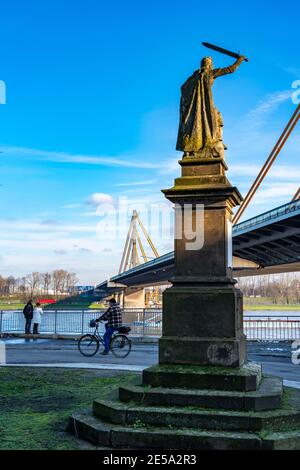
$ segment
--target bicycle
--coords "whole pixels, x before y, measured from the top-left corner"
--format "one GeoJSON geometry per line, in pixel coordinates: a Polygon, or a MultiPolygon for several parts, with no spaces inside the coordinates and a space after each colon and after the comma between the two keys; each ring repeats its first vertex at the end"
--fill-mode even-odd
{"type": "MultiPolygon", "coordinates": [[[[93,357],[98,351],[101,344],[101,347],[105,348],[104,337],[98,332],[99,324],[94,320],[90,320],[90,328],[95,328],[93,334],[86,334],[81,337],[78,342],[78,347],[79,351],[83,356],[88,357],[93,357]]],[[[127,336],[132,328],[123,326],[118,328],[116,332],[112,336],[110,342],[110,349],[112,353],[115,357],[122,358],[126,358],[129,354],[131,350],[131,340],[127,336]]]]}

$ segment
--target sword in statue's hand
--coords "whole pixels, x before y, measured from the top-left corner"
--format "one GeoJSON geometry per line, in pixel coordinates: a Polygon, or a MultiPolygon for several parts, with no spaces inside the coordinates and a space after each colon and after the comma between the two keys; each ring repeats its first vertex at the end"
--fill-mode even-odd
{"type": "MultiPolygon", "coordinates": [[[[214,45],[206,42],[202,42],[203,45],[208,48],[226,55],[233,57],[237,59],[241,57],[241,55],[239,54],[225,49],[214,45]]],[[[248,59],[247,58],[243,59],[247,62],[248,62],[248,59]]]]}

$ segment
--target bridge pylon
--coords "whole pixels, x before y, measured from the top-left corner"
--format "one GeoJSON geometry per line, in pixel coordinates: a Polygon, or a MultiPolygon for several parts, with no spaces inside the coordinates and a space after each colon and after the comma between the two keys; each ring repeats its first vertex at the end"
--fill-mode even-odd
{"type": "Polygon", "coordinates": [[[159,254],[152,241],[150,236],[142,223],[136,210],[134,210],[131,219],[127,235],[124,249],[119,269],[119,274],[137,266],[142,264],[141,259],[145,262],[149,261],[149,259],[144,248],[139,232],[138,228],[140,228],[150,247],[153,253],[155,258],[159,258],[159,254]]]}

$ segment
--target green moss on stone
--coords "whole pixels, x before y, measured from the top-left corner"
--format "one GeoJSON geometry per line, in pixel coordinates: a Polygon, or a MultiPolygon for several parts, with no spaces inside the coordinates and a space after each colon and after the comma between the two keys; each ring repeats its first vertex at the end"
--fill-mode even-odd
{"type": "Polygon", "coordinates": [[[228,375],[233,375],[250,376],[257,373],[257,365],[251,366],[250,364],[246,364],[246,365],[239,368],[220,367],[214,366],[181,365],[158,365],[145,369],[151,372],[155,372],[160,373],[164,372],[175,373],[186,373],[205,374],[228,375]]]}

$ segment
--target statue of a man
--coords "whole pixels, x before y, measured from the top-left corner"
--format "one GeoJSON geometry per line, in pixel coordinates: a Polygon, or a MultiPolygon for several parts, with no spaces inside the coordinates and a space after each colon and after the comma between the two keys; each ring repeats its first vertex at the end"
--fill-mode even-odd
{"type": "Polygon", "coordinates": [[[215,78],[235,72],[242,62],[247,59],[241,55],[232,66],[221,68],[213,69],[213,62],[211,57],[205,57],[201,62],[201,68],[193,73],[193,74],[183,85],[181,89],[180,120],[176,149],[184,152],[184,158],[203,158],[224,157],[224,151],[225,147],[223,143],[222,131],[223,123],[221,113],[215,108],[212,93],[212,88],[215,78]]]}

